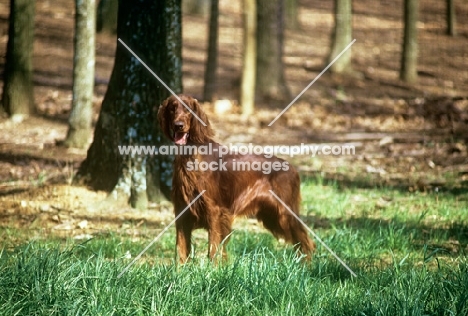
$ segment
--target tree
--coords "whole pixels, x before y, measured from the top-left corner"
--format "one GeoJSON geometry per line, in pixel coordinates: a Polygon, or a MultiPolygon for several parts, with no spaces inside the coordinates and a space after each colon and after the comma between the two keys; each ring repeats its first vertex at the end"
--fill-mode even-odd
{"type": "Polygon", "coordinates": [[[242,115],[249,115],[253,113],[254,109],[255,92],[256,58],[256,10],[257,12],[256,4],[256,0],[243,0],[244,24],[244,34],[243,57],[243,62],[241,86],[241,97],[242,115]]]}
{"type": "MultiPolygon", "coordinates": [[[[332,35],[332,47],[328,59],[328,63],[332,62],[346,47],[352,40],[352,7],[351,0],[335,0],[335,23],[332,35]]],[[[331,71],[335,73],[352,73],[351,62],[351,49],[348,49],[334,63],[330,68],[331,71]]]]}
{"type": "Polygon", "coordinates": [[[211,9],[210,16],[208,50],[205,73],[204,78],[204,93],[203,93],[205,101],[213,101],[216,93],[216,86],[217,78],[216,74],[217,66],[218,44],[218,21],[219,9],[218,0],[211,0],[211,9]]]}
{"type": "Polygon", "coordinates": [[[118,4],[118,0],[100,0],[97,11],[97,15],[96,28],[97,32],[103,32],[111,34],[115,34],[117,31],[118,4]]]}
{"type": "Polygon", "coordinates": [[[456,36],[457,32],[456,31],[456,16],[455,9],[454,0],[446,0],[447,14],[446,13],[447,23],[447,34],[452,36],[456,36]]]}
{"type": "MultiPolygon", "coordinates": [[[[87,157],[80,167],[78,176],[96,189],[113,190],[109,196],[110,202],[116,200],[130,203],[134,208],[145,209],[149,200],[161,200],[170,195],[172,172],[172,159],[168,156],[155,156],[131,154],[121,155],[118,146],[131,145],[142,145],[157,146],[168,143],[156,123],[153,108],[159,106],[169,93],[152,75],[122,44],[118,43],[114,66],[96,127],[93,142],[88,150],[87,157]]],[[[181,63],[181,15],[180,0],[142,0],[137,2],[130,0],[120,0],[117,35],[129,47],[170,87],[179,94],[182,90],[181,63]]]]}
{"type": "Polygon", "coordinates": [[[69,120],[69,129],[64,144],[69,147],[83,148],[88,145],[88,140],[92,132],[92,116],[93,112],[92,103],[94,87],[95,53],[95,31],[96,11],[95,0],[82,1],[75,0],[75,24],[74,47],[73,87],[72,102],[72,109],[69,120]]]}
{"type": "Polygon", "coordinates": [[[7,46],[2,103],[4,109],[7,114],[13,117],[18,116],[27,116],[34,113],[34,95],[32,77],[32,58],[34,34],[34,22],[35,2],[28,0],[11,0],[10,5],[10,15],[7,46]]]}
{"type": "Polygon", "coordinates": [[[418,53],[417,32],[418,10],[418,0],[404,0],[404,34],[400,74],[400,79],[409,83],[414,83],[417,79],[417,57],[418,53]]]}
{"type": "Polygon", "coordinates": [[[283,32],[284,28],[283,17],[283,0],[257,0],[257,48],[256,91],[259,96],[263,98],[270,98],[282,100],[286,99],[290,99],[290,93],[285,82],[283,60],[282,62],[283,52],[283,32]]]}

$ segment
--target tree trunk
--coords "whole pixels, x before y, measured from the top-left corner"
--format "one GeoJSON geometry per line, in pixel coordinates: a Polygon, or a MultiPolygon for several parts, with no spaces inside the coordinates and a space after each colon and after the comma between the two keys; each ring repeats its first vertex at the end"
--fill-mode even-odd
{"type": "Polygon", "coordinates": [[[219,9],[218,0],[211,0],[211,11],[210,15],[209,36],[208,50],[205,73],[204,80],[204,101],[214,101],[216,93],[217,76],[216,75],[217,66],[218,44],[218,21],[219,9]]]}
{"type": "Polygon", "coordinates": [[[254,111],[255,92],[256,58],[257,51],[256,44],[256,0],[243,0],[244,22],[244,41],[243,64],[242,72],[241,93],[241,97],[242,115],[251,115],[254,111]]]}
{"type": "Polygon", "coordinates": [[[90,0],[86,1],[76,0],[75,21],[74,54],[73,83],[72,109],[69,120],[69,129],[64,144],[69,147],[83,148],[87,146],[89,138],[92,132],[92,118],[93,110],[92,105],[94,86],[95,60],[95,31],[96,11],[95,0],[90,0]]]}
{"type": "Polygon", "coordinates": [[[97,32],[104,32],[110,34],[116,34],[117,30],[118,5],[118,0],[100,0],[97,11],[97,17],[96,28],[97,32]]]}
{"type": "Polygon", "coordinates": [[[283,52],[283,31],[284,27],[283,18],[283,0],[257,0],[257,59],[256,86],[257,92],[261,98],[283,100],[290,99],[290,93],[285,83],[283,61],[282,62],[283,52]]]}
{"type": "Polygon", "coordinates": [[[417,32],[418,10],[418,0],[404,0],[404,35],[401,64],[400,75],[400,79],[409,83],[413,83],[417,81],[417,59],[418,51],[417,32]]]}
{"type": "Polygon", "coordinates": [[[21,117],[30,115],[35,112],[32,76],[32,59],[34,34],[34,21],[35,1],[25,0],[11,0],[10,5],[10,12],[8,38],[4,78],[4,84],[2,100],[3,107],[6,113],[13,117],[21,117]]]}
{"type": "Polygon", "coordinates": [[[457,35],[456,28],[456,14],[455,9],[454,0],[446,0],[447,6],[447,16],[446,14],[447,20],[447,34],[452,36],[456,36],[457,35]]]}
{"type": "MultiPolygon", "coordinates": [[[[328,63],[332,62],[352,41],[352,5],[351,0],[335,0],[335,24],[332,36],[332,48],[328,59],[328,63]]],[[[351,49],[348,49],[339,59],[335,61],[330,70],[335,73],[352,73],[351,60],[351,49]]]]}
{"type": "MultiPolygon", "coordinates": [[[[134,208],[145,209],[149,200],[157,201],[169,196],[172,177],[172,158],[168,156],[140,155],[134,154],[120,155],[118,146],[127,145],[146,145],[158,147],[163,144],[169,144],[159,129],[154,111],[169,94],[169,93],[138,60],[131,55],[124,46],[118,42],[114,66],[95,131],[94,140],[88,151],[87,158],[80,167],[79,176],[85,180],[96,189],[112,190],[108,199],[129,202],[134,208]]],[[[163,81],[177,93],[182,92],[181,59],[181,19],[180,0],[144,0],[137,2],[130,0],[122,0],[119,4],[118,37],[136,53],[163,81]]]]}
{"type": "Polygon", "coordinates": [[[300,25],[299,21],[298,6],[298,0],[286,0],[286,25],[288,29],[293,30],[298,30],[300,25]]]}

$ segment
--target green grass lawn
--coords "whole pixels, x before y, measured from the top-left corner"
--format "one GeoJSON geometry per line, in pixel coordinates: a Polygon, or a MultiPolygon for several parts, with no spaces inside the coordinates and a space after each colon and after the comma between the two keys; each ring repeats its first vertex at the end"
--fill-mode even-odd
{"type": "Polygon", "coordinates": [[[157,231],[148,228],[141,238],[134,240],[128,236],[113,234],[99,236],[85,242],[48,238],[18,243],[19,236],[25,236],[24,232],[5,228],[0,230],[3,245],[0,256],[0,315],[468,315],[468,261],[466,257],[468,240],[468,194],[456,190],[427,193],[385,188],[343,188],[336,184],[312,179],[305,179],[302,189],[303,199],[303,220],[359,275],[355,279],[319,243],[317,252],[311,264],[304,264],[294,253],[291,246],[278,242],[267,232],[253,232],[240,228],[234,231],[228,246],[229,262],[214,267],[206,258],[206,240],[200,237],[195,238],[196,257],[191,263],[177,267],[173,263],[175,237],[173,227],[133,266],[121,278],[117,277],[131,261],[156,235],[157,231]]]}

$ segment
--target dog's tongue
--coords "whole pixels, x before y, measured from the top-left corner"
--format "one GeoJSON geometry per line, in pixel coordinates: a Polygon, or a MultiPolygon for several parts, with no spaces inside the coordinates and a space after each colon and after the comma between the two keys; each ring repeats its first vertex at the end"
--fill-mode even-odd
{"type": "Polygon", "coordinates": [[[185,145],[187,141],[188,133],[182,132],[176,132],[174,136],[174,140],[175,144],[180,145],[185,145]]]}

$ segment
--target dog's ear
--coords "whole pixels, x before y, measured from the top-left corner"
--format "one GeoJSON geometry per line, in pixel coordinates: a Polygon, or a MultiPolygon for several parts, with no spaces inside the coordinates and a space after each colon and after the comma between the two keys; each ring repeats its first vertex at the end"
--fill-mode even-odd
{"type": "Polygon", "coordinates": [[[168,139],[173,140],[173,136],[171,134],[170,125],[171,119],[169,116],[169,112],[167,109],[167,107],[170,101],[170,98],[167,99],[161,104],[158,110],[157,119],[158,117],[159,125],[161,130],[165,135],[168,139]]]}
{"type": "Polygon", "coordinates": [[[196,99],[190,97],[189,105],[193,112],[197,115],[199,119],[192,115],[189,136],[192,141],[196,143],[206,143],[210,141],[214,135],[214,133],[211,127],[208,117],[202,109],[199,103],[196,99]],[[204,122],[200,122],[200,120],[204,122]],[[202,125],[205,124],[206,126],[202,125]]]}

